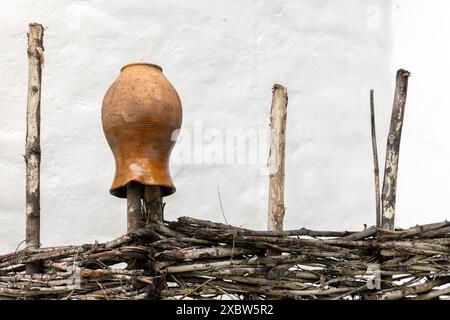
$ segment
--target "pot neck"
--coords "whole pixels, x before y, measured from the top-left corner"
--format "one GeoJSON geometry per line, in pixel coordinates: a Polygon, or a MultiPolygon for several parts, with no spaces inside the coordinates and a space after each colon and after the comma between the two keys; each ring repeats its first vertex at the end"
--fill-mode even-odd
{"type": "Polygon", "coordinates": [[[120,71],[122,72],[125,70],[127,70],[136,67],[149,67],[157,70],[161,72],[163,71],[161,67],[155,64],[143,62],[136,62],[138,63],[134,63],[128,64],[122,67],[120,71]]]}

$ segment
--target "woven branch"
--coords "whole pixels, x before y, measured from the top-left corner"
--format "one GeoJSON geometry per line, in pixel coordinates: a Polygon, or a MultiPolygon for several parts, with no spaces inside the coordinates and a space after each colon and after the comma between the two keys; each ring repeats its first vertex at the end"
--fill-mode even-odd
{"type": "Polygon", "coordinates": [[[255,231],[187,217],[183,217],[173,222],[167,221],[163,224],[150,224],[148,229],[139,229],[106,243],[46,248],[26,249],[0,256],[0,299],[192,299],[202,299],[226,296],[232,299],[447,299],[450,294],[450,222],[441,222],[395,231],[370,227],[360,232],[336,231],[316,231],[305,229],[282,231],[255,231]],[[40,261],[45,273],[30,275],[25,274],[25,263],[40,261]],[[141,270],[130,270],[125,267],[127,262],[140,260],[141,270]],[[377,289],[377,278],[386,281],[381,275],[392,275],[392,281],[377,289]],[[280,253],[274,256],[265,254],[268,249],[280,253]]]}

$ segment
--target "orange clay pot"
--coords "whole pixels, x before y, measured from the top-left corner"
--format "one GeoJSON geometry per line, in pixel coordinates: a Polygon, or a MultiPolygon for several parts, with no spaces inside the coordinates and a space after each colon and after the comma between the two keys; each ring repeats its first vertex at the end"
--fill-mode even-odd
{"type": "Polygon", "coordinates": [[[102,110],[102,120],[104,132],[109,145],[114,155],[116,168],[115,175],[110,191],[112,195],[122,198],[126,198],[126,185],[133,180],[143,185],[152,185],[161,186],[162,195],[166,196],[176,192],[169,171],[169,158],[182,122],[182,108],[180,99],[175,89],[162,73],[162,69],[157,65],[146,63],[134,63],[123,67],[120,74],[107,91],[103,101],[102,110]]]}

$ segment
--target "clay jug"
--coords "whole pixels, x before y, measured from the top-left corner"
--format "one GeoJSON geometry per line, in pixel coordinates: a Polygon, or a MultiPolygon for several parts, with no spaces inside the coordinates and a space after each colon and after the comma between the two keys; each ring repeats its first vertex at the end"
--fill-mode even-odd
{"type": "Polygon", "coordinates": [[[182,108],[180,99],[175,89],[162,73],[162,68],[156,65],[147,63],[133,63],[123,67],[120,74],[105,94],[102,106],[102,120],[104,133],[115,158],[115,176],[110,191],[112,195],[122,198],[126,198],[126,185],[133,180],[143,185],[153,185],[160,186],[162,195],[166,196],[175,192],[175,188],[169,173],[169,158],[182,122],[182,108]]]}

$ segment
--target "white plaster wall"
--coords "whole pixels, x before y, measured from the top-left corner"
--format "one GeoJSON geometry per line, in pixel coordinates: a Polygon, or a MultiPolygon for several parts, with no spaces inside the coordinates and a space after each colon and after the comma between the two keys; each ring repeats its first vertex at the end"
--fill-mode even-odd
{"type": "MultiPolygon", "coordinates": [[[[108,192],[114,171],[113,159],[102,132],[100,110],[103,95],[124,64],[136,61],[150,61],[160,65],[181,96],[184,109],[184,128],[190,130],[197,125],[205,130],[216,129],[223,133],[228,129],[266,130],[268,126],[272,84],[277,82],[286,85],[289,91],[287,141],[286,228],[305,226],[310,228],[357,229],[374,222],[374,198],[368,105],[369,89],[375,88],[381,157],[383,152],[391,105],[393,82],[390,39],[391,2],[382,0],[224,1],[2,1],[0,8],[0,252],[12,250],[24,239],[24,149],[27,75],[26,34],[28,22],[40,22],[46,27],[42,106],[42,240],[44,246],[107,240],[126,232],[125,201],[110,196],[108,192]]],[[[217,192],[218,185],[228,223],[258,229],[265,229],[267,205],[267,176],[262,174],[261,165],[241,164],[190,164],[175,161],[172,165],[172,175],[178,191],[166,199],[166,217],[170,219],[185,215],[222,221],[217,192]]],[[[417,189],[407,184],[423,184],[425,174],[414,174],[417,163],[426,164],[419,159],[405,161],[419,151],[411,128],[414,120],[426,115],[427,105],[415,102],[416,108],[424,108],[421,114],[408,113],[414,109],[412,102],[408,109],[400,170],[400,211],[430,207],[427,199],[416,196],[417,189]],[[414,203],[408,204],[408,196],[413,196],[414,203]]],[[[443,160],[436,159],[436,155],[448,153],[443,145],[437,145],[427,159],[433,162],[434,178],[445,186],[450,180],[438,177],[438,167],[446,171],[443,160]]],[[[445,121],[444,102],[436,91],[430,91],[442,114],[435,116],[441,124],[445,121]]],[[[450,206],[442,200],[428,211],[430,219],[450,206]]],[[[420,77],[419,70],[413,70],[412,99],[419,77],[423,81],[434,81],[420,77]]],[[[432,143],[432,130],[423,120],[422,129],[431,137],[418,143],[432,143]]],[[[176,145],[175,153],[184,150],[186,139],[176,145]]],[[[423,64],[431,59],[415,56],[423,64]]],[[[222,146],[219,140],[213,140],[213,146],[222,146]]],[[[438,129],[444,135],[447,128],[442,126],[438,129]]]]}
{"type": "Polygon", "coordinates": [[[450,34],[450,21],[447,16],[450,9],[450,2],[443,0],[426,1],[412,0],[396,0],[393,9],[393,70],[401,67],[413,72],[409,82],[409,87],[401,147],[398,182],[398,224],[402,226],[444,220],[450,218],[450,199],[449,195],[450,185],[450,146],[449,142],[450,132],[449,120],[450,116],[450,93],[448,75],[450,68],[450,47],[448,39],[450,34]]]}

